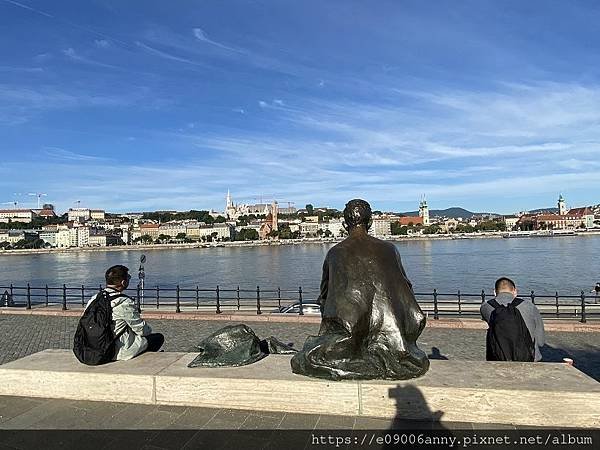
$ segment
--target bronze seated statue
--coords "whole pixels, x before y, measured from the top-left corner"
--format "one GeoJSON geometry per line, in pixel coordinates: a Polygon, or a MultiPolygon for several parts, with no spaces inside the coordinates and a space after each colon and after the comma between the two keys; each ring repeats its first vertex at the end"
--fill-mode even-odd
{"type": "Polygon", "coordinates": [[[293,373],[333,380],[354,379],[407,379],[423,375],[429,369],[429,361],[425,353],[418,348],[416,342],[425,325],[426,319],[416,300],[410,283],[403,268],[398,250],[394,245],[368,235],[371,219],[371,207],[366,201],[355,199],[348,203],[344,211],[344,218],[349,235],[346,239],[329,250],[324,261],[319,300],[321,306],[322,320],[318,336],[310,336],[306,341],[302,350],[294,355],[291,362],[293,373]]]}

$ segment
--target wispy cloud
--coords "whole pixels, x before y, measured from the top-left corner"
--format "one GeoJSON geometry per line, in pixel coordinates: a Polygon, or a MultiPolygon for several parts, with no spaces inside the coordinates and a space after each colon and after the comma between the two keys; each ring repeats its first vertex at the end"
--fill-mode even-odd
{"type": "Polygon", "coordinates": [[[31,11],[49,18],[54,18],[54,16],[50,14],[40,10],[21,3],[17,2],[13,0],[1,0],[3,1],[27,10],[31,11]]]}
{"type": "Polygon", "coordinates": [[[87,162],[94,161],[98,162],[100,161],[104,161],[107,159],[96,156],[75,152],[59,147],[48,146],[44,148],[44,153],[48,156],[55,160],[72,161],[76,161],[87,162]]]}
{"type": "Polygon", "coordinates": [[[98,67],[108,68],[113,69],[120,69],[120,67],[110,64],[105,63],[98,61],[82,56],[72,48],[70,47],[61,52],[68,58],[74,61],[85,64],[92,65],[98,67]]]}
{"type": "Polygon", "coordinates": [[[52,53],[47,52],[45,53],[38,54],[33,57],[34,62],[38,63],[42,63],[47,61],[53,58],[53,57],[52,53]]]}
{"type": "Polygon", "coordinates": [[[15,72],[36,73],[40,73],[44,72],[44,69],[40,67],[27,67],[5,66],[0,66],[0,72],[15,72]]]}
{"type": "Polygon", "coordinates": [[[138,93],[127,95],[120,95],[95,94],[90,92],[66,91],[48,86],[34,88],[8,84],[0,84],[0,124],[13,125],[25,123],[35,116],[48,111],[73,109],[89,107],[103,107],[126,106],[134,103],[137,99],[138,93]]]}
{"type": "Polygon", "coordinates": [[[197,40],[211,45],[222,49],[238,53],[243,53],[243,51],[223,44],[208,38],[205,32],[201,28],[195,27],[197,28],[193,28],[193,34],[197,40]]]}
{"type": "Polygon", "coordinates": [[[108,40],[104,39],[97,39],[93,41],[96,47],[105,49],[106,48],[110,47],[110,43],[108,40]]]}
{"type": "Polygon", "coordinates": [[[175,61],[196,66],[201,67],[206,67],[206,65],[190,59],[178,56],[158,49],[154,48],[139,41],[135,42],[138,47],[151,54],[168,60],[175,61]]]}

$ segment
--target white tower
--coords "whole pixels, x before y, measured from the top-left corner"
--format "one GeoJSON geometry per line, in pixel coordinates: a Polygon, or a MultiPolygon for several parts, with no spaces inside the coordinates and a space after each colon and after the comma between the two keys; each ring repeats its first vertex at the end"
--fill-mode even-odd
{"type": "Polygon", "coordinates": [[[563,194],[559,195],[558,204],[559,215],[566,215],[567,213],[565,201],[562,195],[563,194]]]}
{"type": "Polygon", "coordinates": [[[274,231],[278,231],[278,205],[277,201],[273,200],[271,208],[272,220],[272,230],[274,231]]]}
{"type": "Polygon", "coordinates": [[[226,212],[227,210],[227,209],[231,208],[232,204],[232,200],[231,198],[229,188],[228,190],[226,200],[226,212]]]}
{"type": "Polygon", "coordinates": [[[422,217],[423,221],[423,226],[428,226],[430,225],[429,212],[427,202],[424,196],[423,197],[419,205],[419,216],[422,217]]]}

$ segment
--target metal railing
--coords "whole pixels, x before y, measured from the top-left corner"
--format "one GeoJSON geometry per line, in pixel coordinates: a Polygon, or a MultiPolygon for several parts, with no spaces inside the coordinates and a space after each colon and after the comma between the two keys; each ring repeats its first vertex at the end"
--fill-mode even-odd
{"type": "MultiPolygon", "coordinates": [[[[298,312],[301,316],[306,313],[306,303],[315,303],[319,293],[317,288],[303,290],[302,286],[295,289],[283,289],[279,287],[264,289],[259,286],[241,288],[238,284],[235,288],[188,286],[183,287],[179,285],[172,287],[138,287],[127,289],[124,293],[134,299],[139,310],[160,309],[170,309],[177,313],[194,310],[219,314],[226,312],[250,312],[258,314],[280,312],[283,307],[296,303],[298,312]],[[315,299],[308,302],[306,298],[315,299]]],[[[94,297],[103,286],[47,286],[18,286],[11,284],[7,286],[0,286],[0,307],[24,307],[28,309],[49,306],[61,306],[62,310],[85,307],[88,300],[94,297]]],[[[582,291],[578,294],[539,294],[532,291],[526,296],[536,305],[544,317],[553,318],[576,318],[583,323],[590,319],[600,319],[600,296],[582,291]]],[[[432,292],[415,292],[417,301],[425,313],[436,321],[441,317],[459,317],[478,316],[481,304],[494,297],[483,290],[479,293],[441,292],[434,288],[432,292]]]]}

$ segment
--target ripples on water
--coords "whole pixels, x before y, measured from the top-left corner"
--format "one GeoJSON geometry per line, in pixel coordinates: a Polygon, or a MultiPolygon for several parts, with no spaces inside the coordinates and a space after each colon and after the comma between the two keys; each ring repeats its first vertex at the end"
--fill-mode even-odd
{"type": "MultiPolygon", "coordinates": [[[[243,288],[268,288],[280,286],[285,289],[296,289],[300,286],[311,291],[318,289],[323,259],[332,244],[305,244],[295,245],[244,247],[228,247],[172,250],[88,252],[9,256],[0,256],[0,285],[13,284],[52,285],[97,285],[103,282],[103,272],[111,265],[124,264],[130,267],[135,281],[140,254],[146,253],[146,286],[171,286],[175,285],[209,287],[221,286],[227,288],[239,285],[243,288]]],[[[600,278],[600,236],[510,239],[421,240],[397,242],[406,271],[417,292],[431,291],[436,288],[441,292],[454,292],[459,289],[463,292],[477,293],[483,289],[491,293],[496,278],[503,275],[514,279],[522,292],[533,290],[539,293],[578,293],[581,289],[589,291],[600,278]]]]}

